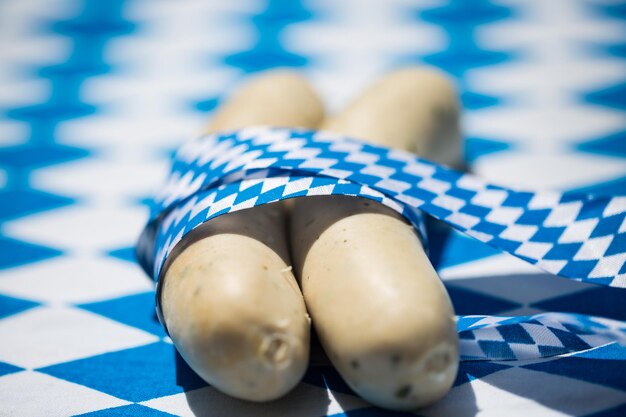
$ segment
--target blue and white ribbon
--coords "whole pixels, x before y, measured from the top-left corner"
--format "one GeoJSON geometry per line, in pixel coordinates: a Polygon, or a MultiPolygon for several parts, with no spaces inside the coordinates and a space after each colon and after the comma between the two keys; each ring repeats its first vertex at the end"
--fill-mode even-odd
{"type": "MultiPolygon", "coordinates": [[[[317,195],[351,195],[375,200],[401,213],[424,235],[422,212],[431,215],[468,235],[528,262],[554,275],[614,287],[626,287],[626,197],[571,193],[519,191],[488,183],[474,176],[433,163],[406,152],[374,145],[328,132],[284,128],[252,127],[236,131],[207,135],[188,142],[177,151],[167,184],[152,203],[150,220],[138,245],[138,255],[143,268],[157,281],[166,258],[186,234],[206,221],[223,214],[289,198],[317,195]]],[[[570,324],[568,332],[574,334],[573,328],[588,329],[589,322],[581,322],[581,316],[570,315],[579,327],[570,324]]],[[[536,348],[545,356],[560,349],[536,348]]],[[[543,322],[537,319],[529,319],[528,328],[543,322]]],[[[481,355],[466,350],[468,359],[481,355]]],[[[624,334],[623,329],[610,334],[624,334]]],[[[476,340],[474,347],[481,347],[476,340]]]]}
{"type": "Polygon", "coordinates": [[[492,316],[458,316],[457,321],[460,343],[461,360],[467,361],[486,360],[519,360],[534,359],[583,351],[596,347],[616,342],[626,346],[626,323],[609,319],[577,314],[553,313],[543,313],[531,316],[502,317],[492,316]]]}

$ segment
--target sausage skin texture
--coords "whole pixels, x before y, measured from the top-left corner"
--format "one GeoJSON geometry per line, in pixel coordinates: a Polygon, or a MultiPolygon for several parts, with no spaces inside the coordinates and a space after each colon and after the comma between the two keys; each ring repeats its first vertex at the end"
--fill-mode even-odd
{"type": "MultiPolygon", "coordinates": [[[[326,353],[345,380],[363,398],[378,406],[401,410],[409,410],[429,405],[445,395],[454,381],[458,368],[458,339],[452,306],[444,287],[426,256],[415,230],[400,215],[380,204],[366,199],[343,196],[301,198],[295,201],[291,219],[291,241],[294,263],[308,310],[326,353]]],[[[433,157],[440,157],[450,164],[456,163],[460,154],[459,149],[445,150],[451,147],[461,147],[458,132],[458,104],[454,89],[441,74],[427,69],[408,69],[393,73],[376,84],[342,113],[325,123],[324,129],[385,145],[412,149],[433,150],[433,157]],[[435,145],[436,140],[446,142],[446,146],[435,145]],[[446,113],[445,118],[432,116],[446,113]]]]}
{"type": "MultiPolygon", "coordinates": [[[[282,204],[270,204],[224,215],[205,223],[185,237],[170,256],[162,274],[161,303],[164,319],[172,340],[183,358],[208,383],[234,397],[254,401],[269,401],[284,395],[300,381],[308,365],[310,322],[301,293],[291,269],[285,229],[285,219],[282,204]]],[[[241,90],[219,110],[207,131],[241,128],[257,124],[314,128],[324,119],[321,102],[302,79],[288,72],[277,72],[260,77],[241,90]]]]}
{"type": "Polygon", "coordinates": [[[338,115],[325,120],[320,128],[366,140],[373,143],[407,151],[443,164],[458,167],[462,161],[462,146],[460,130],[460,107],[455,88],[448,78],[439,71],[428,67],[418,67],[398,70],[391,73],[376,83],[338,115]]]}

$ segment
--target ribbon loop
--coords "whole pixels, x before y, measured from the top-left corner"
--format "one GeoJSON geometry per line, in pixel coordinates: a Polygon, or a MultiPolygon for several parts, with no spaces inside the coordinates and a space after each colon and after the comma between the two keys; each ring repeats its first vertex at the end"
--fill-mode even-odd
{"type": "MultiPolygon", "coordinates": [[[[176,154],[167,184],[152,203],[150,220],[137,244],[137,253],[143,268],[157,280],[157,314],[162,267],[167,257],[186,234],[206,221],[223,214],[289,198],[319,195],[349,195],[372,199],[388,206],[402,214],[417,228],[426,243],[422,212],[441,220],[464,233],[503,251],[510,253],[553,274],[612,287],[626,287],[626,197],[595,196],[569,193],[519,191],[491,184],[475,176],[450,169],[404,152],[373,145],[327,132],[280,128],[254,127],[233,132],[208,135],[187,143],[176,154]]],[[[626,345],[626,323],[577,314],[546,313],[533,316],[506,317],[484,316],[458,316],[461,357],[463,361],[528,359],[575,353],[616,342],[626,345]]]]}
{"type": "Polygon", "coordinates": [[[552,274],[582,281],[617,287],[626,287],[626,197],[597,196],[573,193],[519,191],[488,183],[471,174],[463,173],[404,152],[373,145],[327,132],[281,128],[255,127],[232,132],[208,135],[187,143],[176,155],[168,182],[153,203],[150,226],[157,229],[155,242],[141,247],[155,247],[154,256],[146,253],[139,254],[143,264],[157,280],[165,258],[181,238],[200,224],[218,215],[284,199],[302,196],[339,194],[371,198],[405,215],[420,231],[424,228],[418,210],[441,220],[465,234],[531,263],[552,274]]]}

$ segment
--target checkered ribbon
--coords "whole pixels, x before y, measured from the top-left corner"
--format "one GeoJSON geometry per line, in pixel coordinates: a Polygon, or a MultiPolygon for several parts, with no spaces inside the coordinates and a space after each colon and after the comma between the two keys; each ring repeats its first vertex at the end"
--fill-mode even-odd
{"type": "MultiPolygon", "coordinates": [[[[327,132],[283,128],[253,127],[231,132],[207,135],[187,143],[177,151],[167,184],[152,203],[150,220],[138,244],[137,253],[143,268],[157,280],[166,258],[185,235],[204,222],[223,214],[289,198],[317,195],[351,195],[375,200],[401,213],[415,226],[425,240],[422,212],[428,214],[470,236],[524,260],[554,275],[615,287],[626,287],[626,197],[596,196],[572,193],[518,191],[490,184],[470,174],[462,173],[417,157],[406,152],[373,145],[327,132]]],[[[462,336],[483,334],[488,330],[471,328],[460,332],[465,345],[471,344],[475,350],[465,348],[466,358],[509,358],[521,350],[510,348],[497,354],[489,346],[511,345],[503,338],[490,340],[466,338],[462,336]]],[[[513,327],[504,317],[494,329],[523,329],[534,342],[531,352],[543,357],[572,346],[544,344],[532,335],[546,335],[545,331],[537,333],[535,325],[547,330],[546,321],[531,317],[513,327]]],[[[584,316],[562,315],[547,322],[555,324],[550,331],[558,339],[558,331],[564,331],[582,341],[577,346],[594,346],[580,336],[591,330],[592,335],[602,334],[584,316]],[[568,328],[563,321],[563,317],[569,317],[568,328]]],[[[624,327],[609,334],[617,340],[624,332],[624,327]]]]}
{"type": "Polygon", "coordinates": [[[490,316],[459,316],[456,321],[459,333],[461,360],[516,360],[533,359],[578,352],[615,342],[626,346],[626,323],[620,321],[584,315],[559,313],[545,313],[532,316],[502,317],[490,316]]]}

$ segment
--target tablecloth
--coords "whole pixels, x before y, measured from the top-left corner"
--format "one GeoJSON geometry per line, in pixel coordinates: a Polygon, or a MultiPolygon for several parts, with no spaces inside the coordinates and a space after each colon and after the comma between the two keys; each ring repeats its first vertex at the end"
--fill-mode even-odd
{"type": "MultiPolygon", "coordinates": [[[[355,395],[331,367],[318,346],[314,346],[311,366],[300,385],[283,400],[261,405],[234,400],[209,387],[186,366],[154,317],[154,286],[137,265],[132,249],[149,213],[144,202],[163,183],[172,151],[201,128],[210,113],[238,84],[258,72],[275,67],[293,67],[309,78],[324,98],[330,112],[339,109],[378,76],[405,65],[425,64],[437,66],[452,76],[461,92],[466,159],[473,172],[494,183],[537,189],[626,194],[626,4],[612,1],[356,1],[267,1],[3,0],[0,6],[0,416],[91,416],[236,415],[360,416],[403,415],[372,407],[355,395]]],[[[526,415],[616,416],[626,414],[626,349],[614,342],[592,349],[540,359],[462,362],[454,388],[440,403],[415,413],[424,416],[479,416],[526,415]]],[[[626,320],[625,290],[606,288],[551,276],[433,222],[428,227],[432,261],[445,283],[458,314],[513,316],[552,312],[570,312],[626,320]]]]}

